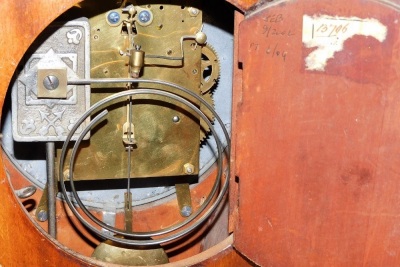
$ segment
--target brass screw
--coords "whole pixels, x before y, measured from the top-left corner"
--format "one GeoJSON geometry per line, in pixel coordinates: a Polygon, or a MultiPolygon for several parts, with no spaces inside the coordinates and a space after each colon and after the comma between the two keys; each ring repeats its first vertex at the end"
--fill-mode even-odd
{"type": "Polygon", "coordinates": [[[69,171],[70,173],[69,169],[67,169],[63,172],[64,176],[64,179],[69,180],[70,178],[69,171]]]}
{"type": "Polygon", "coordinates": [[[197,34],[196,32],[195,40],[198,44],[203,45],[206,43],[207,39],[207,35],[203,32],[198,32],[197,34]]]}

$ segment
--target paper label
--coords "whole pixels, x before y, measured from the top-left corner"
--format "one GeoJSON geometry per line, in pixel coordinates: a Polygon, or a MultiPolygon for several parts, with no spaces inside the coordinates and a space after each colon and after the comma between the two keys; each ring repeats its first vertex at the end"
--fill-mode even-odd
{"type": "Polygon", "coordinates": [[[356,17],[343,17],[323,15],[313,16],[303,15],[303,22],[302,43],[308,48],[317,47],[305,58],[306,70],[324,71],[328,61],[328,59],[334,58],[335,53],[343,50],[345,41],[356,35],[360,35],[377,39],[379,42],[383,42],[387,36],[387,27],[375,19],[371,18],[363,19],[356,17]]]}

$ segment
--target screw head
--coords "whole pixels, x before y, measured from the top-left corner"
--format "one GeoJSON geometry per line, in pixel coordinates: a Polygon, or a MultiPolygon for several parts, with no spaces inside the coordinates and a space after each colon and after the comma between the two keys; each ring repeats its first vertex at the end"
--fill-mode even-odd
{"type": "Polygon", "coordinates": [[[191,7],[188,9],[188,10],[191,16],[197,16],[199,13],[199,9],[191,7]]]}
{"type": "Polygon", "coordinates": [[[110,11],[107,17],[108,22],[111,24],[115,24],[119,23],[120,19],[120,14],[117,12],[116,11],[112,11],[111,13],[110,11]]]}
{"type": "Polygon", "coordinates": [[[64,170],[63,175],[64,175],[64,179],[69,180],[70,178],[69,171],[70,173],[69,169],[65,169],[67,170],[64,170]]]}
{"type": "Polygon", "coordinates": [[[42,222],[47,221],[48,217],[47,211],[43,210],[40,210],[37,215],[37,219],[42,222]]]}
{"type": "Polygon", "coordinates": [[[184,171],[186,174],[190,174],[189,175],[194,173],[194,169],[195,169],[193,165],[189,163],[185,163],[187,164],[184,164],[184,171]]]}
{"type": "Polygon", "coordinates": [[[16,191],[16,195],[21,199],[24,199],[29,197],[33,195],[36,191],[36,187],[34,186],[29,186],[24,188],[23,188],[16,191]]]}
{"type": "Polygon", "coordinates": [[[189,206],[183,206],[180,212],[182,216],[187,217],[189,217],[192,213],[192,208],[189,206]]]}
{"type": "Polygon", "coordinates": [[[176,115],[176,117],[175,115],[172,119],[172,121],[176,123],[180,121],[180,117],[176,115]]]}
{"type": "Polygon", "coordinates": [[[151,14],[150,12],[146,10],[143,10],[139,13],[138,18],[141,23],[148,23],[151,19],[151,14]]]}
{"type": "Polygon", "coordinates": [[[50,90],[54,90],[58,88],[59,84],[59,79],[55,76],[53,75],[49,75],[45,77],[43,81],[43,85],[46,89],[50,90]]]}

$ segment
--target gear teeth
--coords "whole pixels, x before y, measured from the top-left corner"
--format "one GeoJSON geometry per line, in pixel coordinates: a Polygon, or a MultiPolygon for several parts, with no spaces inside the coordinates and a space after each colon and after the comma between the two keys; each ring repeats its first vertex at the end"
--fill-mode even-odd
{"type": "MultiPolygon", "coordinates": [[[[206,122],[204,120],[200,119],[200,143],[204,142],[208,135],[210,131],[210,129],[206,122]]],[[[206,107],[202,104],[200,104],[200,110],[206,115],[208,119],[212,122],[214,121],[214,117],[211,111],[206,107]]],[[[210,91],[209,91],[203,95],[202,96],[203,99],[209,104],[213,107],[214,107],[214,101],[212,97],[212,95],[210,91]]]]}
{"type": "Polygon", "coordinates": [[[217,82],[220,76],[220,64],[217,53],[211,45],[207,44],[206,45],[202,47],[202,54],[201,73],[201,75],[202,73],[200,90],[203,95],[210,91],[214,86],[217,82]],[[204,74],[210,67],[211,69],[211,73],[206,77],[207,79],[204,78],[204,74]]]}

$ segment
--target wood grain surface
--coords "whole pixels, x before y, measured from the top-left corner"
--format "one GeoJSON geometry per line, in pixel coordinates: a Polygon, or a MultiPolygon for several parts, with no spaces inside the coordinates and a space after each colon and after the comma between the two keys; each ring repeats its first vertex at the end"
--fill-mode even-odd
{"type": "MultiPolygon", "coordinates": [[[[237,98],[234,117],[237,126],[234,130],[235,156],[235,173],[238,183],[238,215],[236,222],[234,246],[246,256],[262,266],[400,266],[400,198],[398,193],[400,189],[400,90],[399,85],[400,53],[398,1],[369,1],[363,0],[329,1],[323,0],[317,1],[306,0],[302,1],[276,1],[247,14],[239,29],[239,66],[242,70],[242,97],[237,98]],[[306,47],[303,38],[311,28],[303,29],[303,15],[314,18],[324,15],[332,20],[327,26],[333,28],[339,25],[338,19],[345,21],[342,28],[363,22],[354,35],[344,39],[337,35],[329,45],[318,47],[306,47]],[[317,70],[314,63],[308,67],[306,63],[311,53],[319,49],[337,49],[331,58],[325,50],[326,66],[321,70],[317,70]],[[369,34],[361,33],[361,29],[370,27],[366,20],[387,29],[384,38],[380,39],[377,30],[366,30],[369,34]],[[335,47],[335,41],[343,42],[342,47],[335,47]]],[[[322,32],[321,24],[314,23],[314,35],[322,32]]]]}

